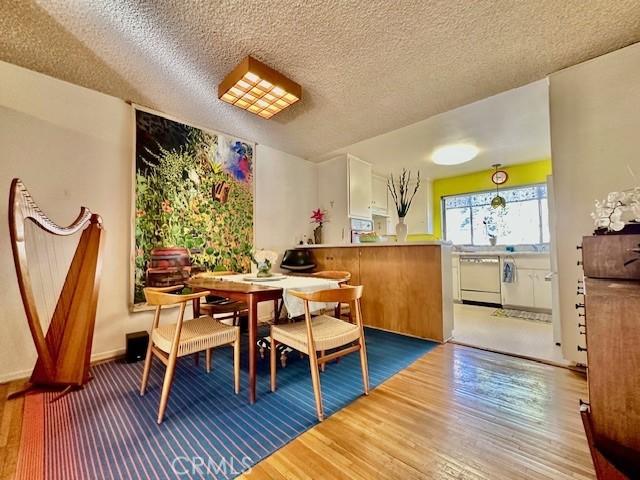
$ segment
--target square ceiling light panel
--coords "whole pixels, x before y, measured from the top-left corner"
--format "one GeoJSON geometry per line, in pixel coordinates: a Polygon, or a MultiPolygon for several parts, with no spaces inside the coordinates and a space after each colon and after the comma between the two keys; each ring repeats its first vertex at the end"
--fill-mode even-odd
{"type": "Polygon", "coordinates": [[[222,100],[263,118],[268,119],[300,100],[302,93],[301,86],[270,67],[249,56],[248,56],[218,85],[218,98],[222,100]]]}

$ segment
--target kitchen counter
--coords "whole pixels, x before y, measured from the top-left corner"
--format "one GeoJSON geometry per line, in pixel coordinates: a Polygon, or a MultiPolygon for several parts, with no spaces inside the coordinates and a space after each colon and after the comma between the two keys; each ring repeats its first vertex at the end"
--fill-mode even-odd
{"type": "Polygon", "coordinates": [[[451,336],[453,325],[452,272],[451,242],[427,241],[423,242],[388,242],[353,244],[300,246],[309,250],[314,259],[317,271],[347,271],[351,273],[351,284],[365,286],[361,303],[364,325],[441,342],[447,341],[451,336]]]}
{"type": "Polygon", "coordinates": [[[486,251],[466,252],[462,252],[452,251],[452,255],[456,256],[503,256],[501,257],[510,256],[516,257],[521,256],[549,256],[551,252],[547,251],[517,251],[513,252],[501,251],[486,251]]]}
{"type": "Polygon", "coordinates": [[[322,244],[298,245],[294,248],[302,249],[300,248],[349,248],[372,247],[390,247],[413,246],[433,246],[452,245],[451,242],[434,240],[435,241],[405,242],[367,242],[352,244],[322,244]]]}

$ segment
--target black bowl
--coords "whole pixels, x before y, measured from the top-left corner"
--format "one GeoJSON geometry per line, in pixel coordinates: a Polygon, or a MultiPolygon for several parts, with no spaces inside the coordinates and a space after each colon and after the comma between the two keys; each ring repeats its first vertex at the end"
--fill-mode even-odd
{"type": "Polygon", "coordinates": [[[307,249],[291,249],[285,251],[280,267],[284,269],[295,271],[305,271],[315,268],[315,263],[311,252],[307,249]]]}

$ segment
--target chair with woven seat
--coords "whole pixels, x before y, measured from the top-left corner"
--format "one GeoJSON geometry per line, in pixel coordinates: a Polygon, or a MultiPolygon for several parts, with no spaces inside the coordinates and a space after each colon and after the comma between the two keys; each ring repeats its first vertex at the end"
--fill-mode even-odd
{"type": "MultiPolygon", "coordinates": [[[[229,314],[231,314],[224,317],[218,317],[217,320],[222,320],[231,318],[234,326],[239,325],[241,313],[246,312],[248,307],[245,302],[229,299],[225,297],[207,295],[207,303],[200,303],[200,312],[210,316],[229,314]]],[[[228,271],[214,271],[215,276],[221,276],[234,275],[236,272],[228,271]]]]}
{"type": "Polygon", "coordinates": [[[156,307],[151,332],[143,373],[140,390],[140,395],[145,395],[153,357],[156,356],[166,367],[160,400],[157,421],[159,425],[163,420],[169,397],[177,360],[180,357],[206,351],[206,370],[209,374],[211,367],[211,352],[213,348],[221,346],[232,346],[234,350],[234,390],[238,395],[240,387],[240,327],[226,325],[209,316],[204,316],[191,320],[184,320],[184,314],[187,302],[209,295],[208,291],[199,292],[186,295],[180,295],[172,293],[185,287],[180,285],[170,287],[158,288],[147,287],[143,290],[148,304],[156,307]],[[163,306],[179,305],[178,319],[176,323],[159,325],[161,310],[163,306]]]}
{"type": "MultiPolygon", "coordinates": [[[[351,273],[347,271],[327,270],[323,271],[315,272],[310,275],[312,277],[327,279],[337,281],[340,286],[348,284],[351,279],[351,273]]],[[[335,316],[341,319],[342,315],[341,305],[339,302],[335,308],[335,316]]],[[[350,311],[346,312],[348,316],[350,321],[352,320],[350,311]]]]}
{"type": "Polygon", "coordinates": [[[318,420],[323,421],[324,413],[320,381],[320,375],[319,366],[348,354],[360,351],[360,356],[364,394],[368,395],[369,387],[367,359],[360,305],[363,287],[342,285],[341,288],[311,292],[289,291],[288,293],[304,300],[305,321],[271,326],[270,338],[271,342],[270,360],[271,378],[271,391],[276,392],[276,345],[281,343],[308,355],[309,359],[318,420]],[[312,319],[309,306],[309,302],[333,302],[349,304],[356,320],[355,324],[327,315],[320,315],[312,319]],[[340,349],[326,355],[321,352],[332,349],[340,349]]]}

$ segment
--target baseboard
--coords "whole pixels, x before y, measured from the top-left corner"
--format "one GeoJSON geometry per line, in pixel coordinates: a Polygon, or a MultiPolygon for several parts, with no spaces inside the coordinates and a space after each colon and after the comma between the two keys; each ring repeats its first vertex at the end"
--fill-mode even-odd
{"type": "Polygon", "coordinates": [[[415,338],[422,340],[425,340],[441,344],[445,343],[449,341],[448,339],[443,341],[411,334],[391,330],[375,326],[367,325],[365,323],[364,327],[382,331],[399,335],[415,338]]]}
{"type": "MultiPolygon", "coordinates": [[[[116,349],[92,355],[91,360],[91,365],[123,357],[125,353],[125,349],[116,349]]],[[[30,376],[32,372],[32,368],[30,369],[17,371],[8,373],[0,376],[0,383],[5,383],[20,380],[27,380],[30,376]]]]}

